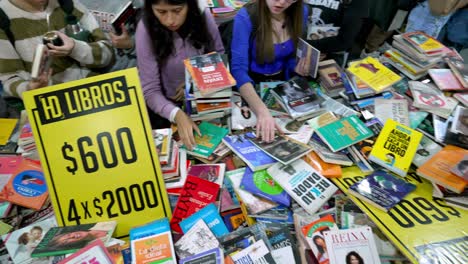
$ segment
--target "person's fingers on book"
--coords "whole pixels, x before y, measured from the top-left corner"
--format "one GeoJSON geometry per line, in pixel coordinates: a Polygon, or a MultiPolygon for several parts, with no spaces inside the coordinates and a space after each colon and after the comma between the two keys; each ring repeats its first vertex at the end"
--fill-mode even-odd
{"type": "Polygon", "coordinates": [[[192,123],[193,129],[194,129],[198,136],[202,136],[202,134],[198,126],[195,122],[192,121],[192,123]]]}
{"type": "Polygon", "coordinates": [[[284,132],[279,124],[275,122],[275,129],[280,135],[284,135],[284,132]]]}

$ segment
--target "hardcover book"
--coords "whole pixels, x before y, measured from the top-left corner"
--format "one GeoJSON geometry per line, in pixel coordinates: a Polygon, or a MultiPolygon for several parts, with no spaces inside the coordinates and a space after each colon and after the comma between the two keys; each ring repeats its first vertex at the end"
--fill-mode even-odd
{"type": "Polygon", "coordinates": [[[191,176],[187,176],[187,178],[179,198],[170,223],[171,225],[171,229],[177,232],[181,233],[182,231],[179,225],[180,221],[190,216],[208,204],[215,202],[218,196],[220,185],[197,177],[191,176]]]}
{"type": "Polygon", "coordinates": [[[182,259],[179,260],[179,264],[224,264],[224,255],[221,249],[219,248],[214,248],[191,256],[186,258],[182,259]]]}
{"type": "Polygon", "coordinates": [[[316,213],[327,200],[334,194],[337,189],[329,180],[321,175],[302,159],[299,159],[288,165],[284,165],[280,163],[274,165],[267,170],[267,171],[278,184],[282,186],[285,191],[305,210],[310,214],[316,213]]]}
{"type": "Polygon", "coordinates": [[[226,67],[223,61],[221,55],[215,52],[206,54],[192,57],[184,60],[185,66],[191,76],[193,81],[199,90],[201,94],[205,96],[224,89],[230,87],[234,86],[236,82],[226,67]]]}
{"type": "Polygon", "coordinates": [[[112,236],[117,224],[116,220],[115,221],[101,222],[93,224],[85,224],[74,226],[52,227],[45,235],[31,254],[32,257],[41,257],[63,255],[75,252],[89,244],[94,240],[99,239],[106,244],[112,236]]]}
{"type": "Polygon", "coordinates": [[[328,124],[317,129],[316,132],[325,143],[329,146],[331,150],[335,152],[357,143],[370,137],[373,136],[373,132],[368,128],[365,125],[357,116],[353,115],[351,116],[345,117],[334,122],[328,124]]]}
{"type": "Polygon", "coordinates": [[[255,138],[254,134],[250,132],[238,135],[231,135],[224,137],[222,141],[228,147],[241,159],[246,163],[251,170],[256,171],[264,169],[269,167],[278,162],[268,155],[250,141],[249,138],[255,138]]]}
{"type": "Polygon", "coordinates": [[[229,133],[228,129],[221,127],[215,125],[207,122],[203,122],[199,125],[200,133],[201,131],[201,136],[195,133],[195,137],[196,146],[191,150],[187,150],[187,154],[188,153],[195,156],[199,156],[203,158],[209,157],[220,143],[223,138],[229,133]]]}
{"type": "Polygon", "coordinates": [[[324,233],[325,241],[327,246],[330,262],[330,264],[355,263],[364,263],[381,264],[375,243],[373,233],[371,228],[367,226],[363,227],[351,229],[329,231],[324,233]]]}
{"type": "Polygon", "coordinates": [[[437,153],[430,159],[425,163],[417,169],[417,174],[450,190],[457,193],[462,193],[468,185],[468,181],[458,176],[451,172],[451,168],[458,164],[468,153],[468,150],[456,146],[450,145],[446,145],[442,150],[437,153]]]}
{"type": "Polygon", "coordinates": [[[364,200],[382,210],[388,211],[401,201],[407,195],[416,189],[416,185],[407,182],[400,178],[382,170],[378,170],[350,186],[349,192],[353,195],[364,200]]]}
{"type": "Polygon", "coordinates": [[[310,146],[297,142],[284,136],[279,135],[271,142],[265,142],[258,138],[249,138],[250,141],[259,148],[271,157],[284,164],[288,164],[298,159],[306,154],[312,150],[310,146]]]}
{"type": "Polygon", "coordinates": [[[401,124],[389,118],[385,124],[376,141],[368,157],[372,161],[393,172],[401,176],[405,176],[412,162],[420,141],[422,137],[422,133],[419,132],[401,124]]]}
{"type": "Polygon", "coordinates": [[[62,260],[57,264],[78,264],[89,263],[110,264],[114,264],[113,258],[112,258],[101,240],[95,240],[83,248],[62,260]]]}
{"type": "Polygon", "coordinates": [[[272,177],[268,174],[266,170],[254,172],[248,168],[246,168],[244,175],[242,179],[240,187],[245,190],[255,195],[272,201],[286,206],[290,206],[290,196],[285,192],[281,186],[274,181],[272,177]]]}
{"type": "Polygon", "coordinates": [[[397,82],[401,80],[402,77],[392,71],[383,65],[380,61],[372,57],[368,57],[364,59],[356,62],[351,63],[347,70],[353,74],[364,82],[377,92],[380,92],[397,82]]]}
{"type": "Polygon", "coordinates": [[[177,263],[168,219],[167,218],[163,218],[154,221],[142,226],[133,228],[130,231],[131,255],[133,264],[146,263],[162,263],[173,264],[177,263]]]}
{"type": "Polygon", "coordinates": [[[44,204],[48,196],[48,191],[43,172],[41,166],[29,160],[23,159],[9,179],[8,183],[5,185],[0,193],[0,199],[8,201],[12,203],[36,210],[39,210],[44,204]]]}
{"type": "Polygon", "coordinates": [[[208,226],[215,236],[218,237],[228,234],[229,232],[221,217],[215,204],[211,203],[206,206],[185,219],[180,222],[180,226],[183,232],[183,233],[187,233],[196,223],[200,219],[204,221],[208,226]]]}
{"type": "Polygon", "coordinates": [[[175,243],[175,249],[179,259],[187,258],[188,257],[211,249],[218,248],[220,246],[219,242],[214,235],[210,230],[205,222],[201,218],[175,243]]]}

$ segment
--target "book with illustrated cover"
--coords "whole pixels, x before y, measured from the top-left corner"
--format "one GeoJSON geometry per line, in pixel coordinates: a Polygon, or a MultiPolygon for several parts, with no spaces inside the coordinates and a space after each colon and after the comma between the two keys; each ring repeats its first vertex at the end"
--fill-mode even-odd
{"type": "Polygon", "coordinates": [[[430,159],[425,163],[417,169],[417,174],[450,190],[456,193],[462,193],[468,185],[468,181],[458,176],[450,170],[459,163],[468,154],[468,150],[456,146],[450,145],[446,145],[442,150],[437,153],[430,159]]]}
{"type": "Polygon", "coordinates": [[[121,35],[122,33],[122,26],[126,26],[127,24],[134,23],[136,22],[136,18],[137,12],[132,3],[132,1],[129,1],[120,11],[119,13],[115,15],[116,16],[112,19],[111,24],[116,35],[121,35]]]}
{"type": "Polygon", "coordinates": [[[314,118],[308,120],[307,123],[314,131],[321,127],[338,120],[338,119],[333,112],[327,112],[323,114],[314,118]]]}
{"type": "Polygon", "coordinates": [[[445,61],[464,88],[468,89],[468,65],[464,63],[463,59],[452,57],[447,57],[449,58],[445,58],[445,61]]]}
{"type": "Polygon", "coordinates": [[[324,249],[326,248],[324,236],[324,232],[332,230],[339,230],[332,215],[328,214],[316,220],[311,222],[303,227],[299,232],[301,232],[316,258],[319,264],[325,264],[329,262],[328,252],[324,249]]]}
{"type": "Polygon", "coordinates": [[[319,112],[324,99],[315,92],[309,85],[306,79],[302,77],[296,76],[289,80],[275,87],[271,91],[283,108],[287,110],[289,115],[294,119],[314,113],[319,112]]]}
{"type": "Polygon", "coordinates": [[[266,234],[265,230],[262,225],[255,224],[245,228],[238,229],[220,238],[219,240],[224,250],[225,255],[230,255],[230,256],[234,255],[258,241],[264,241],[268,248],[270,248],[269,242],[266,234]]]}
{"type": "Polygon", "coordinates": [[[329,149],[326,145],[319,137],[314,134],[308,144],[312,147],[315,153],[324,161],[329,163],[341,165],[345,166],[349,166],[353,164],[351,160],[345,153],[341,152],[334,152],[329,149]]]}
{"type": "Polygon", "coordinates": [[[13,118],[0,118],[0,145],[6,145],[8,142],[17,125],[19,119],[13,118]]]}
{"type": "Polygon", "coordinates": [[[216,237],[219,237],[225,235],[229,232],[218,211],[218,209],[215,204],[211,203],[206,206],[180,222],[180,226],[183,232],[184,233],[188,232],[192,226],[196,224],[197,221],[201,219],[205,222],[216,237]]]}
{"type": "Polygon", "coordinates": [[[450,169],[452,173],[456,174],[458,176],[468,181],[468,154],[464,156],[462,160],[461,160],[454,166],[450,169]]]}
{"type": "Polygon", "coordinates": [[[84,247],[94,240],[99,239],[106,244],[112,236],[117,224],[116,220],[115,221],[101,222],[90,224],[85,224],[73,226],[53,227],[45,234],[43,239],[39,243],[36,248],[32,251],[31,256],[34,257],[41,257],[61,255],[73,253],[84,247]]]}
{"type": "Polygon", "coordinates": [[[179,264],[224,264],[224,255],[221,248],[214,248],[191,256],[186,258],[182,259],[179,260],[179,264]]]}
{"type": "Polygon", "coordinates": [[[335,152],[357,143],[370,137],[373,136],[373,132],[368,128],[365,125],[357,116],[353,115],[338,120],[321,127],[316,130],[316,132],[325,143],[329,146],[331,150],[335,152]]]}
{"type": "Polygon", "coordinates": [[[177,263],[168,218],[162,218],[141,226],[132,228],[130,231],[131,255],[132,263],[169,263],[173,264],[177,263]]]}
{"type": "Polygon", "coordinates": [[[191,215],[207,205],[207,204],[215,202],[217,199],[220,188],[220,185],[197,177],[191,176],[187,176],[186,182],[183,187],[178,200],[171,220],[170,221],[171,229],[176,232],[181,233],[182,231],[179,225],[180,222],[191,215]]]}
{"type": "Polygon", "coordinates": [[[218,164],[196,164],[189,167],[187,174],[189,176],[194,176],[217,184],[220,186],[224,185],[223,184],[224,174],[226,169],[226,165],[222,163],[218,164]]]}
{"type": "Polygon", "coordinates": [[[8,201],[12,203],[36,210],[39,210],[44,204],[48,197],[48,191],[44,175],[41,166],[29,160],[24,159],[21,162],[13,173],[0,193],[0,199],[8,201]]]}
{"type": "Polygon", "coordinates": [[[220,244],[205,222],[200,218],[174,245],[177,256],[181,259],[216,248],[219,248],[220,244]]]}
{"type": "Polygon", "coordinates": [[[315,78],[316,78],[317,74],[319,61],[320,57],[320,51],[312,46],[301,38],[300,37],[297,46],[296,56],[296,60],[298,64],[301,63],[304,65],[305,69],[308,69],[308,73],[310,77],[315,78]]]}
{"type": "Polygon", "coordinates": [[[152,131],[154,140],[158,155],[163,155],[161,156],[168,155],[170,148],[172,137],[172,129],[170,128],[165,128],[163,129],[156,129],[152,131]]]}
{"type": "Polygon", "coordinates": [[[457,78],[450,69],[429,69],[428,72],[434,82],[440,90],[445,91],[455,91],[466,90],[457,78]]]}
{"type": "Polygon", "coordinates": [[[191,76],[193,81],[202,95],[208,95],[221,90],[234,86],[236,82],[226,67],[220,54],[215,52],[206,54],[195,56],[184,60],[185,67],[191,76]]]}
{"type": "Polygon", "coordinates": [[[228,211],[234,209],[240,208],[240,204],[238,200],[231,182],[226,176],[224,179],[223,187],[221,193],[220,212],[223,212],[228,211]]]}
{"type": "Polygon", "coordinates": [[[101,240],[95,240],[83,248],[62,260],[57,264],[78,264],[89,263],[110,264],[114,264],[113,259],[109,253],[101,240]]]}
{"type": "Polygon", "coordinates": [[[364,263],[381,264],[375,243],[372,230],[368,225],[363,227],[343,230],[336,230],[325,232],[324,235],[330,261],[330,264],[354,263],[356,260],[360,263],[364,263]]]}
{"type": "Polygon", "coordinates": [[[376,91],[380,92],[402,79],[402,77],[392,71],[383,65],[380,61],[372,57],[368,57],[362,60],[350,63],[350,65],[347,70],[360,79],[376,91]]]}
{"type": "Polygon", "coordinates": [[[240,187],[245,190],[255,195],[272,201],[286,206],[290,206],[290,196],[285,192],[281,186],[274,181],[272,177],[268,174],[266,170],[262,170],[254,172],[248,168],[246,168],[244,175],[242,179],[240,187]]]}
{"type": "Polygon", "coordinates": [[[284,136],[279,135],[271,142],[265,142],[258,138],[249,138],[250,141],[259,148],[271,157],[284,164],[288,164],[298,159],[306,154],[312,150],[310,146],[295,141],[284,136]]]}
{"type": "Polygon", "coordinates": [[[391,119],[396,121],[404,125],[408,126],[410,125],[409,114],[408,101],[403,99],[384,99],[376,98],[375,101],[375,110],[374,114],[382,123],[386,123],[387,119],[391,119]]]}
{"type": "Polygon", "coordinates": [[[231,182],[234,190],[239,199],[240,203],[245,205],[249,215],[255,215],[273,208],[279,205],[269,200],[257,197],[250,193],[240,188],[241,183],[243,176],[245,172],[245,168],[241,168],[236,170],[226,172],[226,176],[231,182]]]}
{"type": "Polygon", "coordinates": [[[211,155],[206,158],[203,158],[195,156],[195,158],[206,164],[212,164],[220,162],[221,160],[227,156],[232,153],[230,148],[228,148],[222,141],[216,148],[211,155]]]}
{"type": "Polygon", "coordinates": [[[412,162],[420,141],[422,137],[422,133],[419,132],[401,124],[389,118],[384,125],[368,157],[368,159],[397,174],[404,177],[406,174],[412,162]]]}
{"type": "Polygon", "coordinates": [[[284,83],[284,81],[272,81],[268,82],[260,82],[259,84],[260,94],[260,98],[262,98],[263,99],[269,90],[276,87],[278,85],[284,83]]]}
{"type": "MultiPolygon", "coordinates": [[[[54,217],[51,217],[44,220],[36,222],[30,225],[7,234],[3,235],[2,238],[4,244],[10,256],[13,263],[21,263],[19,264],[34,263],[32,258],[31,253],[37,246],[49,229],[57,226],[57,224],[54,217]]],[[[44,261],[47,263],[51,258],[47,257],[36,259],[37,260],[44,261]]]]}
{"type": "Polygon", "coordinates": [[[321,78],[325,82],[326,86],[331,88],[335,88],[339,87],[341,90],[343,86],[343,81],[341,77],[343,72],[343,71],[339,65],[333,60],[326,60],[320,62],[318,71],[321,78]]]}
{"type": "Polygon", "coordinates": [[[220,143],[223,138],[229,133],[228,129],[221,127],[215,125],[207,122],[203,122],[198,126],[202,135],[195,134],[194,138],[196,143],[195,147],[191,150],[187,150],[187,154],[188,153],[195,156],[199,156],[203,158],[209,157],[220,143]]]}
{"type": "Polygon", "coordinates": [[[223,138],[222,142],[228,147],[241,159],[246,163],[251,170],[256,171],[264,169],[278,162],[268,155],[250,141],[249,138],[255,138],[255,134],[251,132],[246,132],[248,133],[237,135],[229,135],[223,138]]]}
{"type": "Polygon", "coordinates": [[[265,225],[265,230],[272,249],[272,253],[273,257],[277,263],[286,263],[278,261],[278,258],[275,253],[277,250],[284,249],[284,251],[280,251],[281,255],[285,257],[283,260],[292,261],[294,258],[295,264],[300,264],[300,258],[298,250],[296,246],[295,240],[292,235],[288,226],[283,224],[278,224],[273,223],[265,225]]]}
{"type": "Polygon", "coordinates": [[[263,240],[260,240],[255,242],[251,245],[237,253],[230,256],[234,262],[234,264],[253,263],[276,264],[275,260],[273,258],[269,249],[263,240]]]}
{"type": "Polygon", "coordinates": [[[421,166],[430,159],[430,158],[441,150],[442,150],[442,146],[437,143],[431,139],[431,138],[424,134],[423,135],[423,136],[416,151],[416,153],[413,159],[413,164],[417,166],[415,167],[419,167],[421,166]]]}
{"type": "Polygon", "coordinates": [[[403,39],[413,47],[415,48],[422,53],[428,53],[438,51],[444,48],[444,45],[442,44],[437,40],[425,33],[420,31],[415,31],[417,32],[409,32],[402,34],[403,39]]]}
{"type": "Polygon", "coordinates": [[[400,178],[382,170],[377,170],[363,179],[350,186],[349,191],[352,195],[364,200],[382,210],[388,211],[401,201],[406,195],[415,190],[416,186],[400,178]]]}
{"type": "Polygon", "coordinates": [[[412,95],[414,99],[413,106],[419,108],[423,109],[438,108],[442,108],[447,107],[448,103],[446,98],[442,91],[433,86],[433,85],[415,81],[409,81],[409,85],[412,95]]]}
{"type": "Polygon", "coordinates": [[[299,159],[288,165],[284,165],[280,163],[274,165],[267,170],[267,171],[278,184],[305,210],[310,214],[316,213],[327,200],[334,194],[337,189],[328,179],[321,175],[302,159],[299,159]]]}
{"type": "Polygon", "coordinates": [[[232,107],[231,108],[231,130],[242,130],[248,128],[255,127],[257,120],[256,116],[246,103],[241,97],[240,95],[236,94],[231,97],[232,102],[231,103],[232,107]]]}

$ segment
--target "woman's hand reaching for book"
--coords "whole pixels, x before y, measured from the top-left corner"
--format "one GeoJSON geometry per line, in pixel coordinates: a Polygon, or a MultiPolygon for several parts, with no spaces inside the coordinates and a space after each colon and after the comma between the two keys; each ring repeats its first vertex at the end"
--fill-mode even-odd
{"type": "Polygon", "coordinates": [[[256,132],[257,137],[261,137],[262,141],[269,142],[273,141],[274,139],[275,133],[275,129],[277,125],[274,119],[266,107],[265,106],[265,110],[260,111],[257,115],[257,119],[256,132]]]}
{"type": "Polygon", "coordinates": [[[193,148],[196,144],[193,131],[195,130],[198,135],[201,136],[201,133],[198,127],[182,110],[178,110],[176,114],[175,119],[177,125],[177,129],[181,139],[183,143],[186,147],[187,149],[192,150],[193,148]]]}

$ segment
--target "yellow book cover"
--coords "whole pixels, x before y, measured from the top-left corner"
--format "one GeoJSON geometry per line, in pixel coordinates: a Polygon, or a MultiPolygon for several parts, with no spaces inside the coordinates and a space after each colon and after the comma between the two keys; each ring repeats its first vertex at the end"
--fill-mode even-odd
{"type": "MultiPolygon", "coordinates": [[[[407,195],[401,202],[387,212],[383,211],[352,195],[348,195],[353,202],[364,212],[391,241],[412,263],[466,263],[466,251],[468,228],[466,222],[468,211],[447,205],[443,199],[432,197],[432,183],[410,170],[404,180],[417,186],[415,190],[407,195]]],[[[362,173],[357,166],[343,168],[343,177],[331,179],[346,195],[350,186],[368,175],[362,173]]]]}
{"type": "Polygon", "coordinates": [[[0,118],[0,145],[3,145],[7,144],[10,137],[18,121],[18,119],[0,118]]]}
{"type": "Polygon", "coordinates": [[[364,59],[353,63],[346,69],[367,84],[370,87],[376,91],[379,92],[385,89],[395,83],[401,80],[401,76],[395,73],[383,65],[380,61],[372,57],[368,57],[364,59]]]}
{"type": "Polygon", "coordinates": [[[418,32],[410,32],[403,34],[403,38],[407,41],[413,46],[419,50],[426,53],[429,52],[437,51],[445,47],[444,46],[444,45],[430,36],[422,32],[416,31],[418,32]]]}
{"type": "Polygon", "coordinates": [[[411,164],[418,147],[420,141],[422,137],[422,133],[414,130],[391,119],[388,119],[378,137],[369,155],[369,159],[374,162],[401,176],[405,176],[411,164]]]}

